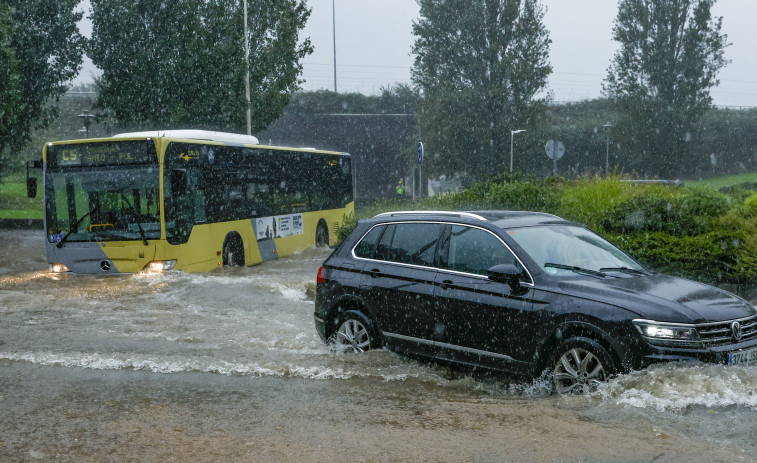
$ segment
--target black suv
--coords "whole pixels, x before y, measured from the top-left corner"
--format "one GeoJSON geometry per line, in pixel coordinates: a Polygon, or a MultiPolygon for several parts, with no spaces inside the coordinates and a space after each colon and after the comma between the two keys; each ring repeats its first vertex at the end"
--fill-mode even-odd
{"type": "Polygon", "coordinates": [[[362,351],[383,346],[410,355],[529,376],[551,371],[557,392],[583,392],[616,373],[642,368],[653,362],[690,359],[736,365],[757,363],[757,313],[750,303],[721,289],[692,281],[651,272],[588,228],[545,213],[498,211],[460,212],[424,212],[390,212],[359,222],[349,237],[332,253],[318,273],[314,321],[320,337],[339,348],[362,351]]]}

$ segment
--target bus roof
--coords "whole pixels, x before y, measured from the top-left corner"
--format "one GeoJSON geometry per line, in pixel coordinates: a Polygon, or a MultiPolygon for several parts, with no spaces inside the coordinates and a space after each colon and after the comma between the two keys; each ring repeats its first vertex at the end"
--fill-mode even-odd
{"type": "Polygon", "coordinates": [[[191,139],[233,143],[258,145],[259,141],[255,136],[215,131],[197,130],[187,130],[161,130],[125,133],[113,135],[113,138],[138,138],[145,137],[156,138],[163,137],[170,138],[191,139]]]}

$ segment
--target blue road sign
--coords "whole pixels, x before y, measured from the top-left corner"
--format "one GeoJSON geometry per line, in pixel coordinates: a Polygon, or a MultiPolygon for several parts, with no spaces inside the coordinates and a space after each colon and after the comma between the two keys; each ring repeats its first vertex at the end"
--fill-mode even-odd
{"type": "Polygon", "coordinates": [[[422,164],[423,158],[423,150],[424,150],[422,142],[419,142],[418,147],[418,164],[419,166],[422,164]]]}

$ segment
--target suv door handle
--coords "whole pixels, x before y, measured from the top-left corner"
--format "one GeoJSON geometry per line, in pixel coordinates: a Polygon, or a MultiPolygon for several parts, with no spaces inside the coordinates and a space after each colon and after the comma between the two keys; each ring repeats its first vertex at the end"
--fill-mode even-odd
{"type": "Polygon", "coordinates": [[[453,282],[452,280],[443,280],[441,283],[441,288],[445,290],[450,288],[452,286],[453,282]]]}
{"type": "Polygon", "coordinates": [[[374,268],[369,271],[369,273],[371,277],[375,277],[379,275],[382,272],[378,269],[374,268]]]}

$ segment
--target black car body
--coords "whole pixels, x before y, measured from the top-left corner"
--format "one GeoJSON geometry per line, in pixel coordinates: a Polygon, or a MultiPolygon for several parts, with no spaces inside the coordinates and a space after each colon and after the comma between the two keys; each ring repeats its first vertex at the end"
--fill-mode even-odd
{"type": "Polygon", "coordinates": [[[384,345],[398,352],[442,361],[530,376],[551,370],[559,392],[580,391],[615,373],[638,369],[658,361],[685,360],[740,364],[757,362],[757,311],[746,301],[721,289],[692,281],[650,272],[585,227],[548,214],[529,212],[481,211],[472,213],[426,212],[387,213],[360,222],[347,239],[336,249],[319,270],[315,308],[315,324],[320,337],[359,351],[384,345]]]}

